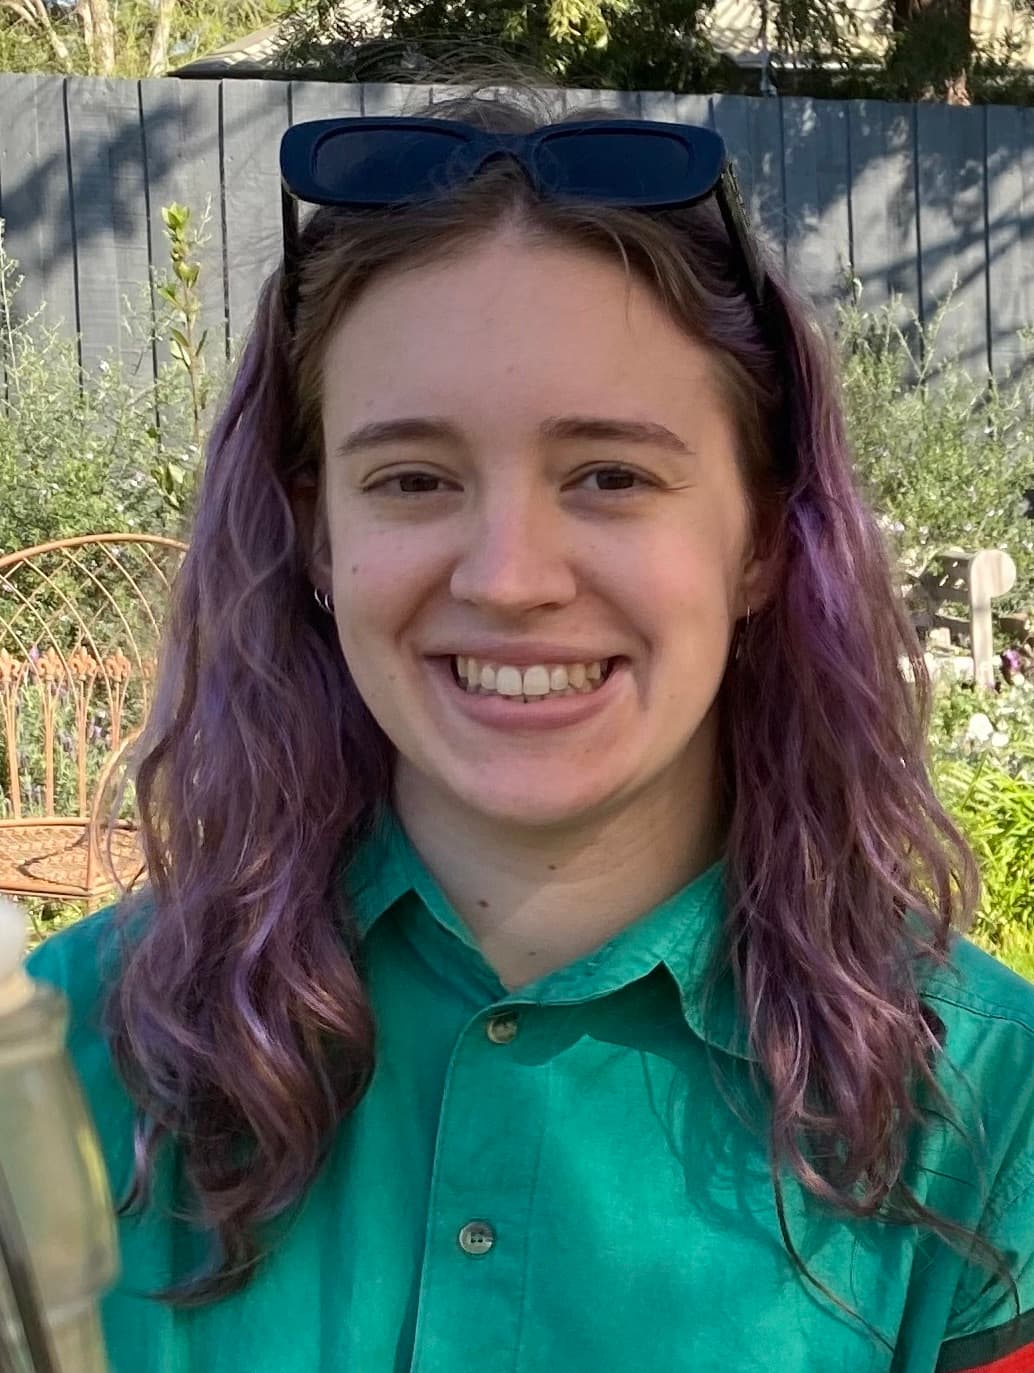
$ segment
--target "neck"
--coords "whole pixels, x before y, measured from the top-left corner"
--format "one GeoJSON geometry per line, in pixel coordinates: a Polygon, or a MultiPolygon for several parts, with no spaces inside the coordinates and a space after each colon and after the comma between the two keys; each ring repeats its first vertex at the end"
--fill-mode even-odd
{"type": "Polygon", "coordinates": [[[399,758],[394,785],[394,807],[413,844],[505,986],[511,991],[591,952],[710,867],[722,853],[713,758],[705,776],[688,778],[684,769],[623,807],[568,826],[517,827],[468,809],[454,797],[443,795],[399,758]]]}

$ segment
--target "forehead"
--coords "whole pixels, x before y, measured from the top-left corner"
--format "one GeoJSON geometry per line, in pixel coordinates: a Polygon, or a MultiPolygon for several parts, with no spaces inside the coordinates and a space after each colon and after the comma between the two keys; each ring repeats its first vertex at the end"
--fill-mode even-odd
{"type": "Polygon", "coordinates": [[[601,253],[553,242],[530,242],[517,234],[501,232],[456,252],[450,258],[407,268],[375,279],[353,304],[330,337],[323,359],[323,398],[326,419],[347,413],[348,420],[390,418],[400,401],[439,413],[453,405],[490,407],[500,396],[540,413],[585,408],[601,403],[665,422],[719,401],[714,368],[709,351],[678,326],[647,283],[601,253]]]}

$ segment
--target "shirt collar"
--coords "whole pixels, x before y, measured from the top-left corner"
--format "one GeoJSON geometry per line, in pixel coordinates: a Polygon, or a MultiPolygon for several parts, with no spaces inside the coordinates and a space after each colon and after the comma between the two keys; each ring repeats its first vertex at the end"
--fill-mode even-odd
{"type": "MultiPolygon", "coordinates": [[[[709,1006],[704,1003],[705,980],[721,943],[725,909],[725,863],[723,858],[590,954],[504,997],[513,1004],[577,1002],[612,992],[652,972],[658,966],[665,966],[676,982],[686,1023],[698,1036],[714,1048],[748,1060],[757,1058],[747,1043],[746,1027],[738,1010],[731,973],[726,968],[718,978],[709,1006]]],[[[431,914],[473,949],[478,946],[423,861],[391,807],[384,808],[340,875],[360,938],[365,938],[379,918],[404,895],[414,892],[431,914]]]]}

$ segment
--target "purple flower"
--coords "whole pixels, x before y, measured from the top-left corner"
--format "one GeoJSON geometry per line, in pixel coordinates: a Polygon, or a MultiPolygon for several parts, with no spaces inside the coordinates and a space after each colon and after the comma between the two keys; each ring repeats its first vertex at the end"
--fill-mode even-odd
{"type": "Polygon", "coordinates": [[[29,658],[34,663],[38,661],[40,657],[39,649],[37,645],[33,645],[29,651],[29,658]]]}
{"type": "Polygon", "coordinates": [[[1010,648],[1003,651],[1001,655],[1002,667],[1008,671],[1013,671],[1022,670],[1023,662],[1022,656],[1018,650],[1014,648],[1010,648]]]}

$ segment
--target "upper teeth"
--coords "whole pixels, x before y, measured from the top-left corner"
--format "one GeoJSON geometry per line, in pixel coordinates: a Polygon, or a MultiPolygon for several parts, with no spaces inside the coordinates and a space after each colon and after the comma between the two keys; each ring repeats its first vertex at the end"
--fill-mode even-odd
{"type": "Polygon", "coordinates": [[[477,687],[509,696],[545,696],[551,692],[572,689],[578,691],[593,690],[592,684],[602,680],[607,660],[600,660],[584,663],[550,665],[538,664],[522,669],[513,666],[484,662],[471,657],[457,656],[455,660],[459,677],[467,683],[469,688],[477,687]]]}

